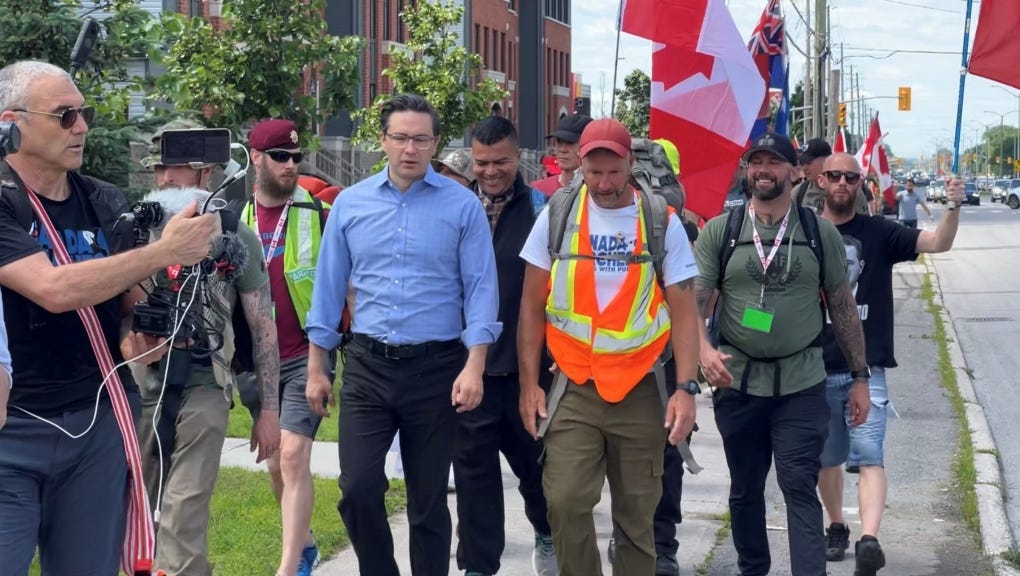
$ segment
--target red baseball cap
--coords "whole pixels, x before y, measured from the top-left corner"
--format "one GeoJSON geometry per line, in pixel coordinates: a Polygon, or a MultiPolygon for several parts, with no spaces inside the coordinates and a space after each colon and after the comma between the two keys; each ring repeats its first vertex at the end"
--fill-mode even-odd
{"type": "Polygon", "coordinates": [[[629,157],[631,150],[631,136],[626,128],[618,120],[611,118],[602,118],[588,123],[580,138],[579,154],[582,158],[592,151],[598,149],[603,148],[611,151],[622,158],[629,157]]]}

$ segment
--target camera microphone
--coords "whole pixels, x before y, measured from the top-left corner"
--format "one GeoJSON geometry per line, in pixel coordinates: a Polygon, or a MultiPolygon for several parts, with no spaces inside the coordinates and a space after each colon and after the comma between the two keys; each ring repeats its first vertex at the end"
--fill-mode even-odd
{"type": "Polygon", "coordinates": [[[210,265],[211,269],[205,271],[209,273],[216,272],[224,281],[231,282],[235,280],[248,261],[249,252],[246,244],[235,233],[226,233],[216,238],[213,243],[210,255],[206,262],[210,265]]]}

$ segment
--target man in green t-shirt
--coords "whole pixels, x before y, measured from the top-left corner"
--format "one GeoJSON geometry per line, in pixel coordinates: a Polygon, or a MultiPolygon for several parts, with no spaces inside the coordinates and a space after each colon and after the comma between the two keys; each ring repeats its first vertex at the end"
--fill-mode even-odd
{"type": "MultiPolygon", "coordinates": [[[[706,319],[714,314],[710,303],[718,300],[718,349],[703,338],[700,364],[709,383],[714,386],[715,419],[722,437],[731,477],[729,502],[734,543],[742,576],[765,576],[771,567],[765,520],[764,486],[774,455],[778,481],[787,505],[792,576],[816,576],[825,573],[826,563],[822,510],[815,488],[820,468],[820,456],[827,433],[829,410],[827,402],[821,336],[826,306],[837,340],[860,378],[867,378],[863,336],[854,298],[845,274],[845,253],[842,239],[830,222],[816,219],[824,263],[818,261],[801,216],[815,218],[809,210],[799,211],[793,203],[791,193],[797,159],[795,149],[786,137],[770,133],[758,137],[744,155],[751,198],[744,210],[742,227],[724,271],[720,269],[721,255],[727,242],[728,216],[720,216],[705,224],[695,251],[700,274],[697,284],[698,305],[706,319]]],[[[870,404],[864,385],[850,401],[853,425],[865,421],[870,404]]]]}
{"type": "MultiPolygon", "coordinates": [[[[231,321],[235,306],[241,306],[254,343],[253,360],[263,406],[252,432],[252,450],[258,449],[258,460],[265,459],[277,451],[280,443],[279,396],[280,364],[268,273],[262,258],[262,244],[250,227],[239,221],[235,231],[226,231],[247,255],[242,266],[226,276],[217,271],[205,277],[185,319],[188,334],[178,333],[167,356],[159,364],[132,367],[142,393],[143,411],[137,426],[141,446],[143,473],[153,510],[157,512],[158,527],[154,567],[171,575],[212,576],[207,543],[210,503],[225,437],[234,376],[231,371],[234,343],[231,321]]],[[[163,165],[160,152],[161,138],[165,131],[202,129],[197,122],[177,119],[161,127],[153,137],[148,156],[140,163],[153,169],[156,186],[167,201],[203,200],[208,194],[205,190],[214,165],[163,165]]],[[[162,290],[168,305],[189,306],[196,280],[187,278],[175,267],[158,272],[149,282],[148,290],[162,290]]]]}

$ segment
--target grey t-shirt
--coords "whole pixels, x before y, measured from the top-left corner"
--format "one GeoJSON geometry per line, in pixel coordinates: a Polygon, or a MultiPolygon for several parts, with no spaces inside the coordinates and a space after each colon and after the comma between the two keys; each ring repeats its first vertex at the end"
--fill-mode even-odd
{"type": "Polygon", "coordinates": [[[921,197],[915,192],[910,193],[904,191],[897,193],[897,198],[899,202],[899,220],[912,220],[916,221],[918,219],[917,208],[922,201],[921,197]]]}

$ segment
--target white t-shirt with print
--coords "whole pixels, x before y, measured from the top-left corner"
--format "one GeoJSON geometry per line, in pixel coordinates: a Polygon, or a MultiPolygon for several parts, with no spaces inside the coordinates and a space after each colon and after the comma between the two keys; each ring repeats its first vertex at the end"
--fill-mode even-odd
{"type": "MultiPolygon", "coordinates": [[[[595,256],[596,297],[600,311],[604,311],[623,286],[629,266],[625,261],[596,258],[605,255],[623,255],[633,253],[637,237],[638,209],[636,203],[623,208],[609,209],[599,207],[589,196],[587,201],[592,250],[595,256]]],[[[670,215],[665,240],[666,255],[663,264],[664,285],[668,286],[698,276],[698,269],[685,230],[676,215],[670,215]]],[[[552,261],[548,250],[549,224],[548,206],[539,216],[520,254],[525,261],[547,271],[552,269],[552,261]]]]}

